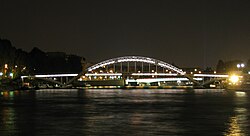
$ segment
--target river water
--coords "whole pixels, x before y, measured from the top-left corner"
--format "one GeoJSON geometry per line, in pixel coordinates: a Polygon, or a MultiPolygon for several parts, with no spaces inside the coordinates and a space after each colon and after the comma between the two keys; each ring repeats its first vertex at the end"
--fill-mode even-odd
{"type": "Polygon", "coordinates": [[[24,135],[29,136],[59,136],[64,135],[68,136],[85,135],[133,135],[137,136],[144,135],[173,135],[222,136],[239,136],[250,135],[250,93],[238,92],[222,90],[197,89],[193,90],[171,89],[122,90],[116,89],[94,89],[84,90],[72,89],[66,90],[60,89],[51,89],[49,90],[25,91],[1,92],[0,100],[0,136],[24,135]]]}

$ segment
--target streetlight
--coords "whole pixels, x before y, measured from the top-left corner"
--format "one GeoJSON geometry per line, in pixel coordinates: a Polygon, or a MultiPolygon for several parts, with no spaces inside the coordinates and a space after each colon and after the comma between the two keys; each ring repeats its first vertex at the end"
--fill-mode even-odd
{"type": "Polygon", "coordinates": [[[241,66],[243,69],[245,66],[245,64],[242,63],[241,66]]]}
{"type": "Polygon", "coordinates": [[[244,68],[245,66],[245,64],[243,63],[239,64],[237,64],[237,67],[240,71],[240,68],[244,68]]]}

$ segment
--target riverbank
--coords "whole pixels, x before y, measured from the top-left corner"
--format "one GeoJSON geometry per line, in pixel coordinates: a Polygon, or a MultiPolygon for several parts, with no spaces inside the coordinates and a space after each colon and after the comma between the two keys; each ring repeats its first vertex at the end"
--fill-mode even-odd
{"type": "Polygon", "coordinates": [[[0,82],[0,91],[12,90],[16,90],[21,88],[21,85],[19,81],[17,80],[5,79],[1,79],[0,82]]]}

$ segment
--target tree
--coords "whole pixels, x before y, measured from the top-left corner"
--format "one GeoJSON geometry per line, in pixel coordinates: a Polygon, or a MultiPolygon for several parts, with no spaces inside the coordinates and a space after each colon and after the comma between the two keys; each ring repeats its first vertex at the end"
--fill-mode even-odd
{"type": "Polygon", "coordinates": [[[219,73],[225,73],[226,72],[225,69],[225,63],[221,60],[219,60],[216,67],[216,72],[219,73]]]}

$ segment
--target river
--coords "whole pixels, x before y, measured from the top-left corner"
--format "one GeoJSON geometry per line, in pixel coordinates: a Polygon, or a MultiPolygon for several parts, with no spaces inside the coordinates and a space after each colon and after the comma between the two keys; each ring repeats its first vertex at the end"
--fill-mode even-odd
{"type": "Polygon", "coordinates": [[[197,89],[192,90],[172,89],[107,89],[90,89],[86,90],[76,89],[44,89],[46,90],[25,91],[1,92],[0,101],[0,136],[22,135],[31,136],[59,136],[64,135],[68,136],[85,135],[129,135],[133,136],[148,135],[169,135],[178,136],[182,135],[213,136],[239,136],[250,135],[250,93],[221,90],[197,89]]]}

